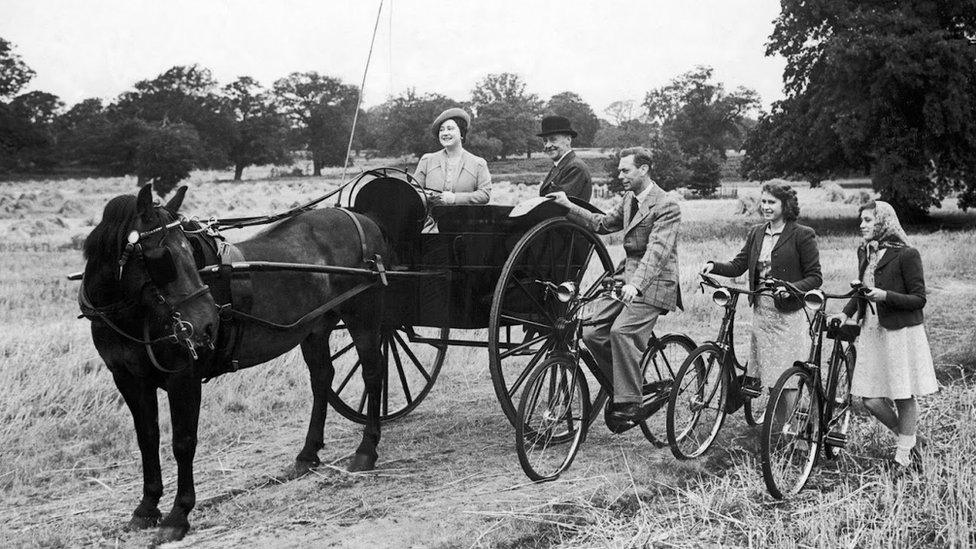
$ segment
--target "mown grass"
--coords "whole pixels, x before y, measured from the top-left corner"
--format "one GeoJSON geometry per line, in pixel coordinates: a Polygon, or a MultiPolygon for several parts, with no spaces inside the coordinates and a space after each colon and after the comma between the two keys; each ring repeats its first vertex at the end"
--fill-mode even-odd
{"type": "MultiPolygon", "coordinates": [[[[348,535],[416,513],[445,513],[439,502],[451,500],[449,533],[427,531],[416,535],[429,546],[455,539],[486,546],[780,546],[967,546],[975,543],[976,391],[971,383],[976,260],[975,217],[947,207],[935,214],[935,224],[909,228],[914,243],[922,252],[930,294],[925,322],[945,389],[922,401],[922,431],[929,437],[924,474],[896,481],[879,465],[890,454],[891,438],[865,417],[857,422],[850,451],[836,464],[824,464],[799,498],[779,504],[766,495],[755,461],[755,433],[735,417],[705,460],[675,462],[666,450],[654,450],[638,437],[610,437],[598,423],[564,483],[526,486],[511,449],[511,431],[496,409],[483,350],[452,349],[438,385],[417,411],[384,431],[380,477],[350,477],[330,469],[308,481],[277,487],[265,478],[294,458],[304,434],[309,398],[307,374],[299,356],[294,352],[263,366],[214,380],[205,387],[197,457],[199,508],[192,517],[200,543],[224,546],[238,539],[222,529],[229,525],[250,532],[250,544],[273,540],[276,531],[293,531],[298,520],[328,523],[338,536],[348,535]],[[494,495],[476,497],[469,491],[473,485],[494,495]],[[229,488],[244,486],[242,495],[227,495],[229,488]]],[[[124,180],[60,182],[56,192],[85,206],[62,228],[31,236],[13,228],[28,218],[0,217],[0,385],[0,538],[11,544],[69,546],[140,541],[116,529],[136,504],[142,483],[130,416],[91,344],[87,321],[77,320],[76,285],[62,276],[83,266],[71,237],[86,233],[109,197],[132,188],[124,180]]],[[[684,201],[680,259],[686,311],[663,318],[659,330],[687,332],[698,342],[714,337],[719,313],[708,297],[697,292],[695,274],[703,261],[734,256],[753,219],[734,214],[735,201],[684,201]]],[[[801,191],[804,220],[817,228],[826,288],[841,290],[855,274],[855,205],[824,203],[819,190],[801,191]]],[[[282,184],[258,181],[236,186],[195,183],[186,209],[203,217],[232,205],[235,213],[263,213],[273,200],[283,206],[320,192],[317,182],[292,180],[282,184]]],[[[331,414],[323,458],[338,461],[354,448],[360,428],[331,414]]],[[[168,407],[161,392],[162,459],[169,495],[176,470],[169,453],[168,407]]],[[[750,313],[743,307],[739,321],[740,356],[745,356],[750,313]]]]}

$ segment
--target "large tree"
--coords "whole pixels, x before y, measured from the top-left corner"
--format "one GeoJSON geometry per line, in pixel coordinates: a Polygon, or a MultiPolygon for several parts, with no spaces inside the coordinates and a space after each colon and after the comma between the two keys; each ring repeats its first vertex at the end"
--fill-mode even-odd
{"type": "Polygon", "coordinates": [[[917,215],[938,204],[950,192],[959,191],[959,205],[964,208],[976,204],[976,11],[972,0],[919,1],[915,0],[784,0],[767,47],[767,54],[785,57],[784,79],[786,98],[774,104],[772,112],[764,117],[747,144],[747,156],[743,166],[746,175],[762,177],[799,174],[815,179],[858,171],[870,173],[875,189],[902,214],[917,215]]]}
{"type": "Polygon", "coordinates": [[[226,103],[226,111],[232,122],[228,146],[228,156],[234,167],[234,181],[241,180],[244,169],[250,165],[273,164],[282,164],[289,161],[288,149],[286,145],[287,121],[276,110],[273,96],[261,87],[258,81],[250,77],[242,76],[222,88],[222,96],[226,103]]]}
{"type": "Polygon", "coordinates": [[[437,116],[446,109],[458,105],[458,102],[440,94],[429,94],[418,95],[414,89],[408,89],[405,93],[392,98],[368,111],[370,131],[374,144],[382,153],[391,155],[412,154],[419,156],[438,147],[436,139],[432,136],[430,125],[437,116]]]}
{"type": "Polygon", "coordinates": [[[35,73],[30,67],[25,64],[18,54],[15,53],[13,44],[0,37],[0,101],[17,95],[24,86],[34,77],[35,73]]]}
{"type": "Polygon", "coordinates": [[[552,96],[546,105],[545,109],[547,113],[563,116],[569,119],[579,135],[573,141],[574,146],[585,147],[592,146],[597,132],[600,128],[600,121],[591,108],[579,95],[573,92],[567,91],[552,96]]]}
{"type": "Polygon", "coordinates": [[[218,84],[210,70],[195,64],[187,66],[174,66],[151,80],[146,80],[135,83],[134,90],[122,94],[112,109],[115,116],[122,119],[136,118],[162,126],[177,124],[187,124],[197,130],[200,148],[197,152],[196,161],[201,167],[223,168],[231,162],[228,157],[233,135],[233,120],[226,111],[225,102],[219,94],[218,84]]]}
{"type": "Polygon", "coordinates": [[[273,90],[281,110],[289,119],[297,142],[312,153],[314,175],[320,175],[323,166],[340,166],[345,163],[348,141],[357,104],[359,90],[356,86],[345,84],[338,78],[323,75],[313,72],[293,73],[274,82],[273,90]]]}
{"type": "Polygon", "coordinates": [[[726,92],[723,84],[713,81],[713,69],[706,66],[699,66],[673,79],[668,85],[647,92],[644,102],[646,120],[657,129],[656,143],[668,145],[660,147],[661,154],[668,153],[668,161],[675,166],[668,171],[677,175],[676,182],[690,187],[698,194],[705,196],[712,194],[720,184],[721,162],[726,158],[726,149],[740,149],[749,123],[748,115],[759,105],[758,95],[748,88],[740,87],[732,92],[726,92]]]}
{"type": "Polygon", "coordinates": [[[647,92],[643,105],[646,110],[646,115],[651,122],[660,126],[663,132],[672,135],[687,154],[698,156],[712,153],[724,159],[728,148],[740,148],[745,136],[745,121],[750,112],[759,106],[759,96],[751,89],[740,87],[732,92],[726,92],[722,84],[713,81],[713,69],[706,66],[699,66],[675,78],[668,85],[647,92]]]}
{"type": "Polygon", "coordinates": [[[538,149],[538,140],[535,136],[539,118],[544,104],[535,94],[527,93],[526,85],[518,75],[511,73],[488,74],[479,82],[472,92],[472,107],[478,119],[478,132],[488,140],[497,139],[501,144],[499,155],[503,158],[512,154],[522,153],[531,154],[533,149],[538,149]]]}

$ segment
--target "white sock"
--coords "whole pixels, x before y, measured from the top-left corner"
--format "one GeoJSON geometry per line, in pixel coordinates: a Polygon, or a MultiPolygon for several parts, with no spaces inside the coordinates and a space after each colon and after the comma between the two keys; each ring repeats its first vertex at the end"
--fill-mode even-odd
{"type": "Polygon", "coordinates": [[[916,435],[903,435],[899,434],[897,440],[894,460],[901,465],[906,466],[910,465],[911,462],[910,453],[916,442],[916,435]]]}

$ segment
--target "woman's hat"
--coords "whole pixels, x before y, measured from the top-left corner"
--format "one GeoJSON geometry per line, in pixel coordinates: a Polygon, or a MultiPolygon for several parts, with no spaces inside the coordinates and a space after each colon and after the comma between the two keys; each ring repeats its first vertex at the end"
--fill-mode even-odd
{"type": "Polygon", "coordinates": [[[465,110],[456,107],[450,108],[442,112],[434,121],[430,129],[436,138],[440,127],[447,119],[458,118],[464,121],[465,126],[470,126],[470,115],[465,110]]]}
{"type": "Polygon", "coordinates": [[[555,134],[567,134],[574,138],[579,134],[571,127],[571,123],[569,119],[565,117],[556,115],[551,115],[543,118],[541,122],[542,130],[537,136],[542,137],[555,134]]]}

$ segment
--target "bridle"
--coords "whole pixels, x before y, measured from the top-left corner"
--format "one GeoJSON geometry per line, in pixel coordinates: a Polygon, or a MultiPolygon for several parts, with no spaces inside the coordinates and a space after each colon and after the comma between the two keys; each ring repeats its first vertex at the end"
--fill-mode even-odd
{"type": "Polygon", "coordinates": [[[119,258],[115,281],[121,282],[124,270],[131,260],[141,261],[149,274],[142,283],[139,293],[145,290],[150,291],[154,300],[166,309],[169,320],[164,335],[154,338],[150,337],[149,317],[143,314],[141,338],[129,334],[112,320],[141,307],[138,299],[127,297],[104,306],[95,306],[88,297],[85,284],[83,279],[79,293],[79,303],[83,316],[91,320],[99,319],[128,341],[144,346],[150,361],[157,370],[169,374],[179,372],[184,368],[168,369],[159,364],[151,345],[166,342],[180,346],[196,361],[199,357],[196,347],[204,345],[213,351],[215,335],[208,336],[205,342],[198,344],[193,337],[198,331],[191,322],[183,319],[178,307],[211,292],[209,286],[205,284],[171,302],[162,293],[153,277],[154,271],[164,285],[176,279],[175,264],[168,249],[161,245],[171,230],[177,229],[186,234],[197,234],[208,230],[208,225],[196,230],[187,228],[188,219],[181,217],[176,220],[142,232],[133,230],[128,235],[126,244],[119,258]],[[152,248],[143,245],[147,238],[162,233],[158,244],[152,248]]]}

